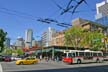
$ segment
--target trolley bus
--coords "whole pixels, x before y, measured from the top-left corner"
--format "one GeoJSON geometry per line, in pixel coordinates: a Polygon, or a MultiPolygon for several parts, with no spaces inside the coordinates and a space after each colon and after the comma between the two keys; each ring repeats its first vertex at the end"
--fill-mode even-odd
{"type": "Polygon", "coordinates": [[[75,63],[79,64],[82,63],[96,62],[103,62],[103,52],[99,51],[95,51],[85,50],[65,50],[64,52],[65,56],[63,58],[63,62],[70,64],[75,63]]]}
{"type": "Polygon", "coordinates": [[[108,52],[103,52],[103,57],[104,61],[108,61],[108,52]]]}

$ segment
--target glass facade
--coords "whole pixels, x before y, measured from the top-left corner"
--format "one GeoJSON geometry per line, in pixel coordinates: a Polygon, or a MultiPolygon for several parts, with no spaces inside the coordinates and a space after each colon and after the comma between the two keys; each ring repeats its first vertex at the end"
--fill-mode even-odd
{"type": "Polygon", "coordinates": [[[102,17],[96,20],[96,22],[106,26],[108,26],[108,16],[103,16],[105,17],[102,17]]]}
{"type": "Polygon", "coordinates": [[[96,8],[97,12],[96,17],[95,15],[96,22],[105,26],[108,26],[108,5],[107,1],[102,1],[104,2],[98,3],[96,4],[96,8]]]}
{"type": "Polygon", "coordinates": [[[31,49],[32,45],[33,35],[33,30],[31,29],[27,29],[25,33],[25,39],[26,47],[30,47],[31,49]]]}

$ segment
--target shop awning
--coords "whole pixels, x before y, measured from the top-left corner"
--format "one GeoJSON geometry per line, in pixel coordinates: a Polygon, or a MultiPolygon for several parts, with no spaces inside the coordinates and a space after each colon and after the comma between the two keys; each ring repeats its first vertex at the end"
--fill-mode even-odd
{"type": "Polygon", "coordinates": [[[63,51],[65,50],[59,49],[54,49],[54,51],[64,52],[63,51]]]}
{"type": "Polygon", "coordinates": [[[42,49],[42,52],[48,52],[53,49],[42,49]]]}
{"type": "Polygon", "coordinates": [[[37,54],[42,52],[42,50],[36,50],[35,53],[37,54]]]}

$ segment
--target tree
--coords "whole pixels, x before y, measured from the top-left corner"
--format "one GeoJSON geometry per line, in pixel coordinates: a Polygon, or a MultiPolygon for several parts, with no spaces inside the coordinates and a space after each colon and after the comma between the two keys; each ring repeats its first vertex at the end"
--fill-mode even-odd
{"type": "Polygon", "coordinates": [[[102,38],[104,38],[104,34],[98,31],[99,30],[94,31],[96,30],[92,31],[86,30],[88,31],[86,31],[80,27],[73,27],[75,26],[72,27],[66,31],[65,32],[65,43],[68,47],[69,46],[80,48],[82,47],[86,48],[90,48],[92,50],[100,50],[101,48],[101,47],[105,44],[101,42],[102,38]]]}
{"type": "Polygon", "coordinates": [[[65,32],[65,43],[67,46],[71,46],[76,47],[80,46],[80,41],[82,38],[83,29],[80,27],[72,26],[74,27],[72,27],[65,32]]]}
{"type": "Polygon", "coordinates": [[[4,47],[4,48],[2,52],[1,53],[1,54],[6,55],[11,55],[12,53],[12,49],[8,48],[5,46],[4,47]]]}
{"type": "Polygon", "coordinates": [[[24,53],[22,49],[19,48],[15,51],[19,54],[17,55],[22,55],[24,53]]]}
{"type": "Polygon", "coordinates": [[[89,47],[93,50],[99,50],[99,48],[101,48],[103,44],[101,41],[102,38],[104,38],[104,34],[97,31],[91,31],[87,32],[84,32],[83,34],[83,38],[81,42],[81,45],[84,46],[89,47]]]}
{"type": "Polygon", "coordinates": [[[13,54],[12,53],[12,49],[7,49],[9,48],[5,49],[5,50],[4,54],[9,55],[13,54]]]}
{"type": "Polygon", "coordinates": [[[6,38],[7,32],[4,32],[1,28],[0,30],[0,54],[4,49],[4,42],[6,38]]]}

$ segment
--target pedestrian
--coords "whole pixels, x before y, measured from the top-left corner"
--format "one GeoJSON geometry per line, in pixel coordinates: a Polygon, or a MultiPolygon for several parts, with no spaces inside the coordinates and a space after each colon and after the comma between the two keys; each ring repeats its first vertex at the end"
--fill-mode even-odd
{"type": "Polygon", "coordinates": [[[42,56],[41,54],[39,59],[40,59],[41,62],[42,58],[42,56]]]}
{"type": "Polygon", "coordinates": [[[56,57],[56,61],[58,62],[59,61],[59,57],[57,55],[56,57]]]}

